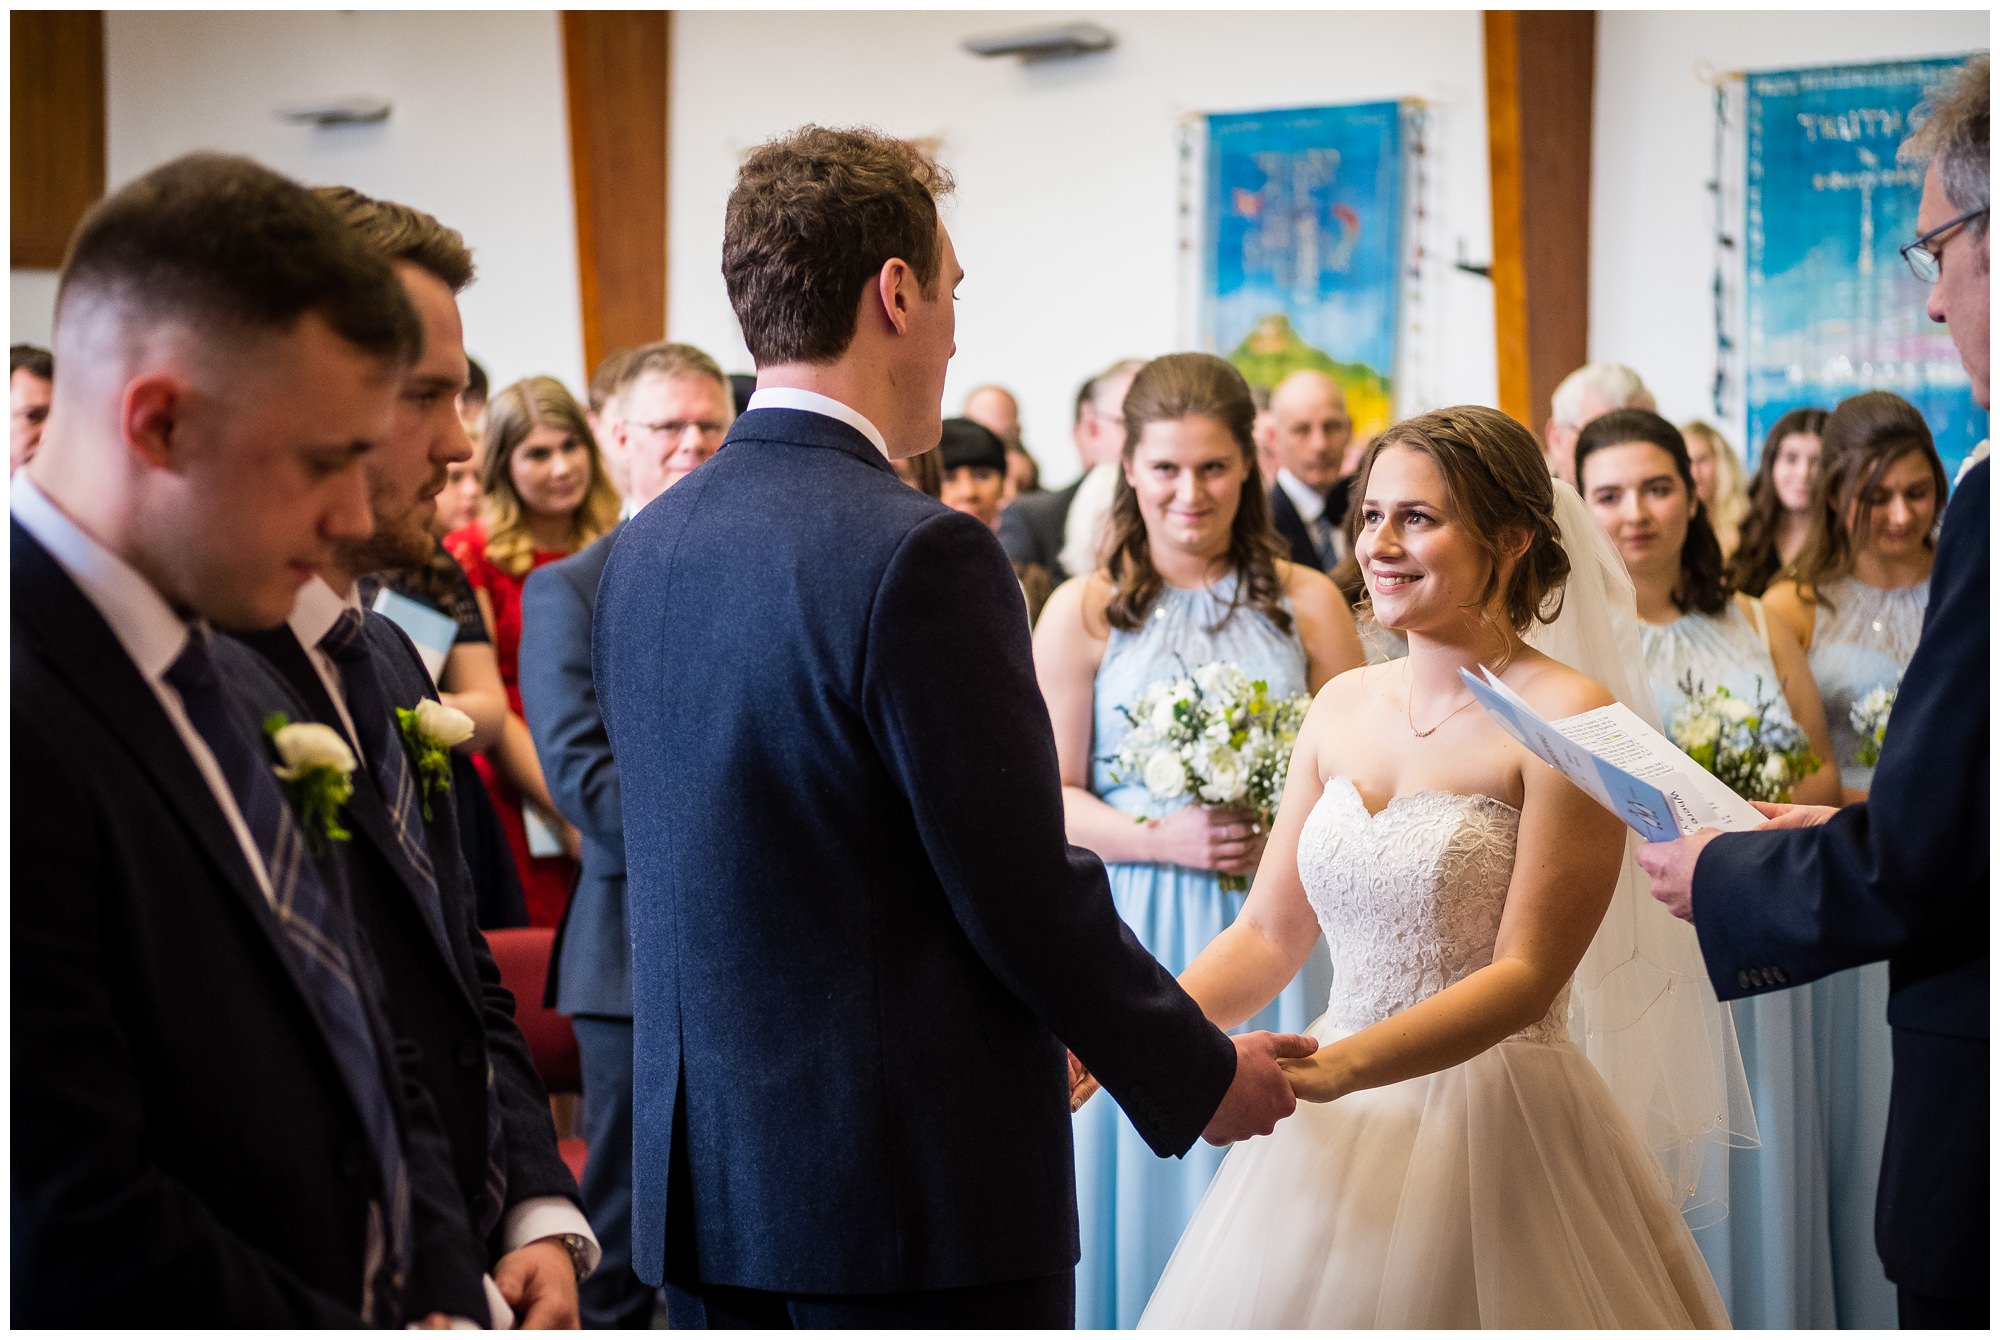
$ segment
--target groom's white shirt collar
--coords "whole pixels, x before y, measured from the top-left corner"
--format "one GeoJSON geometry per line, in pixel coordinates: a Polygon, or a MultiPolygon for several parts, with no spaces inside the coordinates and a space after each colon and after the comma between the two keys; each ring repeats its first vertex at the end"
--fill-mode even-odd
{"type": "Polygon", "coordinates": [[[885,438],[872,422],[853,408],[828,396],[805,389],[785,387],[760,387],[754,393],[745,407],[745,413],[762,408],[800,410],[833,418],[861,432],[886,459],[891,459],[885,438]]]}

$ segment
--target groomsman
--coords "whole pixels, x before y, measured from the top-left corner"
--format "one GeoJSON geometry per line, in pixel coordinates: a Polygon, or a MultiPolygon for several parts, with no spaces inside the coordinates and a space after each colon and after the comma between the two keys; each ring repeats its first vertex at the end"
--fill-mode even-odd
{"type": "Polygon", "coordinates": [[[1347,549],[1344,527],[1349,482],[1342,467],[1352,436],[1352,423],[1340,385],[1328,374],[1313,370],[1297,370],[1281,380],[1270,396],[1272,442],[1279,466],[1269,497],[1273,527],[1286,544],[1291,562],[1322,571],[1331,571],[1345,558],[1347,549]]]}
{"type": "MultiPolygon", "coordinates": [[[[524,587],[519,681],[527,721],[556,807],[582,834],[581,874],[558,931],[549,981],[549,1004],[573,1019],[582,1064],[584,1129],[590,1147],[582,1183],[585,1207],[604,1247],[604,1260],[581,1289],[582,1321],[588,1329],[645,1328],[656,1312],[657,1292],[631,1271],[633,1016],[624,836],[619,773],[598,707],[591,671],[592,622],[597,587],[618,529],[583,551],[533,572],[524,587]]],[[[627,515],[645,506],[685,474],[689,457],[710,455],[735,417],[728,379],[713,359],[691,345],[662,343],[631,350],[611,395],[626,410],[612,437],[630,483],[627,515]]]]}
{"type": "MultiPolygon", "coordinates": [[[[1868,802],[1844,807],[1762,806],[1771,819],[1756,833],[1708,831],[1640,849],[1657,897],[1696,926],[1716,991],[1723,1000],[1800,985],[1839,970],[1888,959],[1893,1075],[1876,1221],[1877,1248],[1897,1292],[1903,1328],[1986,1328],[1989,1314],[1989,948],[1990,696],[1989,463],[1970,471],[1946,508],[1923,631],[1892,712],[1868,802]]],[[[1981,55],[1935,91],[1929,114],[1900,156],[1928,162],[1914,240],[1903,252],[1930,290],[1928,314],[1948,326],[1980,407],[1990,407],[1989,64],[1981,55]]]]}
{"type": "Polygon", "coordinates": [[[245,679],[273,672],[301,699],[313,719],[342,732],[360,761],[349,806],[351,840],[341,844],[357,914],[385,980],[391,1027],[415,1044],[416,1063],[451,1143],[454,1182],[505,1307],[493,1309],[497,1325],[514,1312],[529,1329],[577,1325],[577,1278],[595,1263],[598,1250],[557,1143],[546,1095],[513,1017],[513,1005],[477,924],[471,878],[463,860],[447,773],[434,780],[419,774],[416,728],[401,726],[397,715],[437,696],[409,638],[384,616],[362,609],[355,584],[365,573],[421,563],[433,552],[430,523],[448,466],[472,455],[455,403],[468,375],[456,296],[473,278],[473,260],[460,235],[421,211],[342,188],[319,188],[316,193],[368,249],[391,265],[422,322],[423,349],[402,377],[391,426],[364,465],[374,522],[371,533],[341,542],[319,576],[305,584],[284,626],[243,635],[228,668],[245,679]]]}
{"type": "Polygon", "coordinates": [[[293,760],[255,722],[294,701],[244,689],[218,672],[208,622],[251,629],[281,623],[302,584],[372,526],[362,461],[387,432],[401,373],[420,335],[396,278],[301,187],[244,159],[195,154],[142,176],[93,209],[76,235],[57,290],[54,348],[64,367],[40,450],[12,482],[12,1322],[23,1326],[354,1327],[485,1316],[479,1264],[461,1203],[435,1195],[447,1157],[425,1094],[410,1081],[379,1010],[379,984],[346,909],[337,866],[318,862],[340,817],[299,802],[340,779],[337,754],[290,787],[273,770],[293,760]]]}

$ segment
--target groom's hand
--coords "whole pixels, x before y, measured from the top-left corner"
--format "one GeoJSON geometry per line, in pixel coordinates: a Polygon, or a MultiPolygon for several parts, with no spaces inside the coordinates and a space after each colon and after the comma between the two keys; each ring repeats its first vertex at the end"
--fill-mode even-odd
{"type": "Polygon", "coordinates": [[[1070,1110],[1074,1115],[1102,1086],[1073,1053],[1068,1053],[1070,1091],[1070,1110]]]}
{"type": "Polygon", "coordinates": [[[1270,1133],[1278,1122],[1295,1111],[1296,1101],[1291,1085],[1277,1063],[1280,1058],[1300,1058],[1312,1055],[1318,1048],[1317,1040],[1301,1035],[1255,1032],[1231,1038],[1236,1048],[1236,1073],[1219,1106],[1203,1133],[1203,1138],[1215,1146],[1270,1133]]]}
{"type": "Polygon", "coordinates": [[[1710,841],[1721,835],[1719,829],[1705,828],[1671,841],[1645,843],[1637,851],[1637,861],[1651,879],[1651,893],[1676,917],[1692,922],[1691,898],[1694,871],[1700,855],[1710,841]]]}

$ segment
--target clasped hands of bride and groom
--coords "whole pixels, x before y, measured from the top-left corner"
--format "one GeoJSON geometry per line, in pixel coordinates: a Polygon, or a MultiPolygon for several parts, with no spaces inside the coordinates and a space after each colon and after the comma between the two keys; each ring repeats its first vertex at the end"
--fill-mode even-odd
{"type": "MultiPolygon", "coordinates": [[[[1203,1139],[1218,1146],[1271,1132],[1282,1119],[1291,1115],[1298,1101],[1330,1102],[1344,1091],[1319,1052],[1319,1041],[1307,1035],[1256,1032],[1233,1037],[1238,1059],[1237,1079],[1203,1133],[1203,1139]]],[[[1103,1087],[1072,1052],[1068,1057],[1071,1112],[1078,1110],[1103,1087]]]]}

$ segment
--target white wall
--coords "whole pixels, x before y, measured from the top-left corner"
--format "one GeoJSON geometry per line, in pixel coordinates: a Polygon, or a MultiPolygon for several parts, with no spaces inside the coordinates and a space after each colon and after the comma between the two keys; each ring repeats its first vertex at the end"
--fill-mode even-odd
{"type": "Polygon", "coordinates": [[[751,367],[719,275],[722,210],[742,152],[801,123],[869,124],[895,134],[939,139],[939,155],[959,184],[946,218],[968,278],[960,290],[957,355],[946,388],[946,408],[954,412],[972,386],[994,380],[1014,388],[1024,404],[1024,436],[1055,484],[1075,475],[1068,412],[1081,378],[1119,357],[1157,355],[1188,344],[1193,314],[1181,291],[1179,122],[1200,113],[1415,98],[1432,103],[1428,298],[1405,407],[1496,397],[1491,285],[1449,269],[1461,238],[1469,259],[1488,260],[1491,236],[1481,27],[1477,12],[1431,14],[1122,12],[1082,15],[1117,34],[1112,52],[1040,66],[971,56],[958,46],[963,37],[1030,26],[1046,16],[1016,13],[738,13],[682,10],[674,15],[670,168],[669,328],[674,338],[706,347],[734,371],[751,367]],[[755,56],[754,90],[746,90],[745,62],[755,56]]]}
{"type": "MultiPolygon", "coordinates": [[[[245,153],[310,184],[339,183],[428,210],[466,234],[482,276],[463,296],[468,346],[499,385],[534,372],[551,372],[581,389],[583,372],[576,253],[559,34],[553,12],[473,13],[185,13],[112,11],[106,18],[107,174],[111,190],[170,157],[199,148],[245,153]],[[393,102],[392,117],[382,125],[320,129],[281,122],[276,107],[358,94],[377,95],[393,102]]],[[[11,326],[16,339],[46,329],[53,284],[30,271],[13,275],[11,326]]]]}
{"type": "MultiPolygon", "coordinates": [[[[1987,47],[1990,20],[1987,12],[1906,12],[1675,13],[1608,11],[1599,14],[1593,156],[1589,346],[1592,359],[1626,362],[1640,372],[1669,419],[1714,418],[1712,395],[1715,359],[1713,216],[1705,186],[1713,169],[1713,94],[1707,76],[1736,72],[1953,54],[1987,47]]],[[[1742,450],[1745,418],[1739,382],[1732,412],[1717,425],[1742,450]]],[[[1740,153],[1732,193],[1741,214],[1740,153]]],[[[1742,265],[1740,236],[1735,265],[1742,265]]]]}

